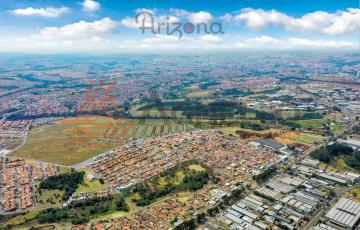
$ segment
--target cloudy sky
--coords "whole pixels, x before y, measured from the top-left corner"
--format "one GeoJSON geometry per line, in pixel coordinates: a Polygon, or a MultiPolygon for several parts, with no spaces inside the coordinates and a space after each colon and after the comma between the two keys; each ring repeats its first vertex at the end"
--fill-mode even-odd
{"type": "MultiPolygon", "coordinates": [[[[255,50],[324,50],[355,51],[359,50],[360,38],[360,15],[359,2],[355,0],[303,0],[299,1],[287,0],[221,0],[201,1],[189,0],[167,1],[161,0],[133,1],[84,0],[4,0],[0,2],[0,52],[61,53],[66,52],[75,53],[79,52],[98,53],[131,52],[167,52],[188,51],[193,52],[213,50],[218,51],[255,50]],[[144,17],[144,11],[153,15],[155,35],[149,28],[143,34],[139,27],[144,17]],[[165,26],[169,24],[169,32],[177,26],[183,35],[179,38],[180,31],[169,36],[165,26]],[[183,25],[191,23],[195,28],[193,33],[187,33],[183,25]],[[135,20],[135,15],[142,12],[139,24],[135,20]],[[164,25],[158,29],[159,23],[164,25]],[[213,25],[213,32],[209,30],[213,25]]],[[[150,26],[150,16],[146,15],[144,25],[150,26]]]]}

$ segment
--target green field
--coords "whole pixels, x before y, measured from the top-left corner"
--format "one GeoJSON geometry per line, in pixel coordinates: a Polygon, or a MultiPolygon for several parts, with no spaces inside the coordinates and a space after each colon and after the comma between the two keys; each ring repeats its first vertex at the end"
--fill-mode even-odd
{"type": "Polygon", "coordinates": [[[331,129],[335,132],[337,132],[342,131],[340,130],[344,127],[341,125],[336,123],[332,123],[331,125],[331,129]]]}
{"type": "Polygon", "coordinates": [[[302,128],[307,130],[318,129],[322,128],[322,127],[325,123],[326,122],[322,119],[315,119],[313,120],[302,120],[296,121],[293,123],[299,124],[302,128]]]}
{"type": "Polygon", "coordinates": [[[82,118],[71,118],[56,122],[54,125],[52,125],[36,128],[31,130],[26,144],[12,154],[15,156],[22,158],[39,160],[66,165],[70,165],[81,162],[100,153],[112,149],[118,145],[115,143],[99,142],[93,139],[97,136],[101,136],[111,121],[107,118],[88,119],[82,118]]]}
{"type": "Polygon", "coordinates": [[[37,205],[37,209],[41,209],[53,207],[61,207],[61,206],[64,202],[62,199],[64,192],[59,190],[48,190],[36,189],[35,193],[36,197],[37,205]]]}
{"type": "Polygon", "coordinates": [[[131,197],[133,202],[138,206],[146,206],[151,204],[166,196],[172,195],[181,192],[195,191],[202,188],[212,179],[212,171],[205,165],[198,163],[197,161],[189,160],[182,163],[172,168],[171,168],[160,174],[143,183],[135,185],[131,190],[131,197]]]}
{"type": "MultiPolygon", "coordinates": [[[[26,222],[35,218],[39,213],[39,211],[38,210],[34,210],[32,211],[26,212],[23,214],[18,215],[13,218],[11,218],[8,220],[2,223],[0,223],[0,229],[10,229],[10,227],[15,226],[16,226],[20,225],[26,222]]],[[[26,229],[30,229],[28,228],[23,228],[26,229]]],[[[21,228],[17,228],[15,229],[19,229],[21,228]]]]}
{"type": "Polygon", "coordinates": [[[307,135],[303,134],[296,140],[298,141],[309,144],[314,144],[316,142],[321,140],[321,137],[313,135],[307,135]]]}
{"type": "Polygon", "coordinates": [[[69,118],[56,122],[55,124],[36,128],[31,130],[29,136],[27,144],[26,144],[12,154],[13,156],[35,160],[42,160],[49,162],[65,165],[74,165],[90,158],[104,152],[123,144],[128,140],[136,138],[142,138],[161,135],[165,135],[178,132],[195,130],[192,125],[185,123],[180,123],[173,120],[161,119],[125,120],[115,120],[111,118],[98,116],[96,117],[81,117],[69,118]]]}
{"type": "Polygon", "coordinates": [[[108,185],[105,184],[101,184],[99,180],[97,179],[93,181],[88,180],[88,176],[90,172],[89,170],[82,170],[86,172],[85,176],[84,177],[84,182],[81,184],[79,186],[76,190],[74,194],[76,195],[82,193],[90,192],[94,192],[108,189],[108,185]]]}

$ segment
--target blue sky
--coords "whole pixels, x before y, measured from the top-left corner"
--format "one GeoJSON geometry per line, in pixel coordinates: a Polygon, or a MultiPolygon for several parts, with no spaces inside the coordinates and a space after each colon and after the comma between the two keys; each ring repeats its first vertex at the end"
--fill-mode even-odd
{"type": "MultiPolygon", "coordinates": [[[[300,1],[280,0],[213,0],[208,2],[183,0],[175,1],[160,0],[156,1],[132,1],[84,0],[15,0],[13,1],[0,1],[0,52],[29,52],[34,53],[91,52],[111,53],[115,52],[178,51],[231,50],[342,50],[355,51],[359,49],[360,35],[360,15],[359,2],[354,0],[304,0],[300,1]],[[134,17],[140,11],[150,12],[154,18],[154,27],[159,23],[168,23],[172,29],[174,23],[183,24],[189,22],[196,26],[200,23],[205,23],[209,27],[215,23],[221,25],[223,33],[207,33],[203,30],[198,33],[185,34],[181,25],[182,35],[180,39],[178,33],[169,35],[164,28],[160,29],[160,33],[154,34],[147,30],[144,35],[139,29],[140,24],[136,24],[134,17]]],[[[150,25],[148,18],[145,25],[150,25]]]]}

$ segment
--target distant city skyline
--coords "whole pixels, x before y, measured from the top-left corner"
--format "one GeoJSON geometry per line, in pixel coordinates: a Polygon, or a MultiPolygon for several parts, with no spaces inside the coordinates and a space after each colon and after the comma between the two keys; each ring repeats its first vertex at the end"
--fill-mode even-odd
{"type": "Polygon", "coordinates": [[[182,1],[167,2],[154,0],[143,2],[139,1],[121,2],[98,0],[83,0],[79,1],[63,0],[41,0],[37,1],[23,0],[0,2],[0,52],[49,53],[88,53],[171,52],[228,51],[267,50],[285,51],[294,50],[354,51],[359,50],[360,36],[360,10],[358,1],[306,1],[296,2],[287,0],[281,1],[273,1],[261,0],[236,2],[228,0],[206,2],[182,1]],[[150,12],[154,17],[154,23],[184,23],[189,22],[194,24],[211,23],[217,23],[222,26],[223,33],[211,33],[207,34],[203,31],[196,33],[183,34],[180,40],[177,34],[169,35],[163,31],[159,34],[155,34],[148,31],[142,32],[139,28],[140,24],[135,22],[135,15],[142,11],[150,12]]]}

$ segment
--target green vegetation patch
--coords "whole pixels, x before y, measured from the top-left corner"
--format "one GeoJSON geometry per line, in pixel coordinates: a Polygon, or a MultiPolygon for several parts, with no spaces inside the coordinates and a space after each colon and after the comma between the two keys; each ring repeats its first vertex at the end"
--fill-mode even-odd
{"type": "Polygon", "coordinates": [[[248,108],[244,105],[238,103],[227,101],[219,101],[211,102],[207,104],[203,104],[198,101],[188,100],[184,101],[176,101],[166,102],[158,101],[150,103],[138,109],[140,111],[152,110],[167,111],[182,111],[184,115],[188,118],[197,117],[206,117],[214,119],[231,118],[235,116],[241,115],[245,115],[251,113],[255,114],[252,119],[265,120],[275,120],[276,116],[274,114],[255,110],[250,108],[248,108]]]}
{"type": "Polygon", "coordinates": [[[311,156],[327,164],[336,162],[339,158],[343,158],[342,159],[345,163],[349,167],[360,171],[360,152],[358,151],[353,151],[353,149],[347,146],[340,144],[334,144],[322,148],[312,153],[311,156]]]}
{"type": "Polygon", "coordinates": [[[64,174],[61,174],[57,176],[52,176],[41,182],[39,188],[45,190],[57,190],[64,191],[63,200],[67,200],[76,190],[80,184],[84,182],[84,178],[85,172],[81,171],[82,172],[76,172],[64,174]]]}
{"type": "Polygon", "coordinates": [[[12,227],[20,225],[28,221],[30,221],[37,217],[37,216],[39,213],[39,211],[35,210],[33,211],[25,212],[21,213],[17,213],[12,216],[12,218],[11,218],[6,221],[2,223],[0,223],[0,229],[11,229],[12,227]]]}
{"type": "Polygon", "coordinates": [[[334,145],[329,145],[325,147],[319,149],[310,154],[310,155],[316,159],[320,160],[320,161],[328,164],[329,163],[336,157],[340,156],[341,155],[351,155],[352,151],[353,152],[352,148],[346,146],[341,144],[332,144],[334,145]]]}
{"type": "Polygon", "coordinates": [[[300,116],[290,117],[287,118],[290,120],[306,120],[317,119],[321,119],[324,117],[318,113],[306,113],[300,116]]]}
{"type": "Polygon", "coordinates": [[[313,135],[311,135],[301,134],[299,138],[297,138],[297,142],[298,141],[309,144],[313,144],[321,139],[321,137],[313,135]]]}
{"type": "Polygon", "coordinates": [[[64,192],[65,191],[55,190],[37,189],[35,192],[36,196],[37,208],[40,209],[54,207],[60,207],[63,202],[64,192]]]}
{"type": "Polygon", "coordinates": [[[37,218],[40,223],[57,223],[61,221],[65,221],[70,222],[75,225],[85,223],[93,219],[103,215],[117,211],[128,211],[129,208],[124,199],[121,195],[117,194],[118,195],[111,195],[104,197],[97,197],[89,199],[79,201],[75,201],[69,204],[67,207],[63,208],[53,209],[55,208],[48,209],[41,211],[37,218]]]}
{"type": "MultiPolygon", "coordinates": [[[[108,189],[108,185],[103,182],[105,181],[96,179],[91,181],[89,179],[87,176],[84,176],[84,180],[78,187],[74,193],[75,194],[85,193],[90,192],[94,192],[108,189]]],[[[85,173],[87,173],[86,170],[85,173]]]]}
{"type": "Polygon", "coordinates": [[[356,151],[354,152],[353,152],[352,156],[347,158],[345,161],[345,162],[348,166],[360,171],[360,151],[356,151]]]}
{"type": "Polygon", "coordinates": [[[309,130],[323,128],[321,127],[325,124],[324,120],[319,119],[321,120],[313,119],[315,120],[297,120],[295,123],[301,126],[301,128],[303,128],[309,130]]]}
{"type": "Polygon", "coordinates": [[[338,132],[342,130],[343,126],[339,124],[335,123],[334,123],[330,125],[331,129],[335,132],[338,132]]]}
{"type": "Polygon", "coordinates": [[[207,184],[209,180],[215,179],[211,170],[207,166],[192,160],[181,163],[178,165],[143,183],[136,185],[131,189],[130,193],[135,194],[133,201],[138,206],[145,206],[155,202],[158,198],[174,193],[186,191],[194,191],[198,190],[202,188],[207,184]]]}
{"type": "Polygon", "coordinates": [[[115,119],[97,116],[95,117],[79,117],[69,118],[59,121],[54,124],[35,128],[30,131],[27,143],[12,154],[13,156],[21,158],[45,161],[69,166],[86,160],[98,154],[112,149],[119,145],[118,143],[101,142],[94,140],[98,137],[102,137],[106,131],[112,127],[115,119]]]}

